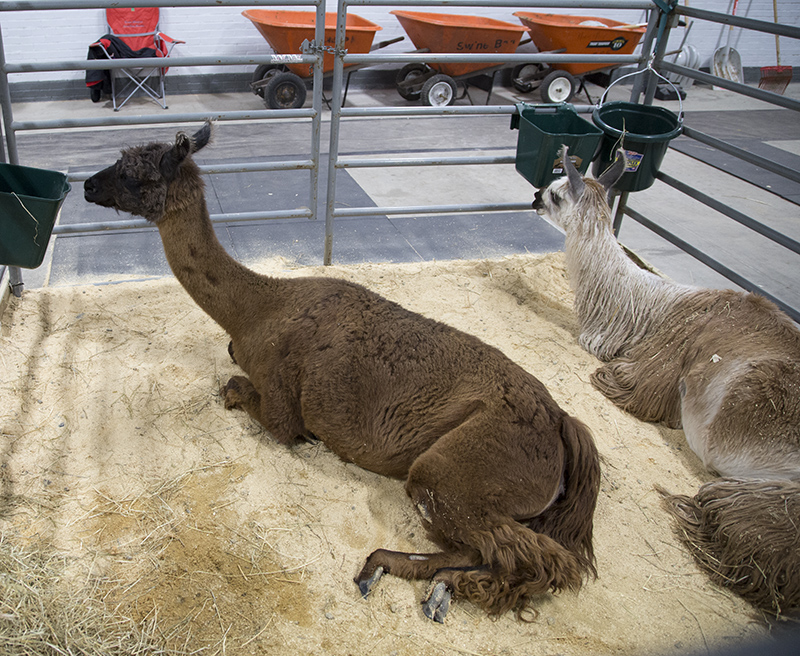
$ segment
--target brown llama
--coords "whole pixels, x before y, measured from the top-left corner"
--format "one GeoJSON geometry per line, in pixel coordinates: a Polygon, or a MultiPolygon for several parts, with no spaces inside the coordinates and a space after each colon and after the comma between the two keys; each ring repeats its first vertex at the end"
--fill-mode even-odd
{"type": "Polygon", "coordinates": [[[559,408],[542,383],[491,346],[470,335],[407,310],[361,286],[342,280],[320,277],[281,279],[257,274],[232,259],[217,240],[206,205],[201,174],[191,156],[208,143],[212,129],[208,123],[191,137],[179,132],[174,144],[153,143],[125,150],[118,162],[85,181],[85,200],[145,217],[157,225],[172,272],[198,305],[229,333],[231,357],[248,375],[232,377],[223,389],[225,407],[244,409],[279,442],[290,447],[298,438],[319,439],[343,460],[380,474],[406,480],[406,490],[440,552],[421,554],[375,550],[355,580],[365,597],[385,572],[408,579],[432,579],[431,592],[422,609],[429,618],[443,622],[451,597],[469,599],[491,614],[526,610],[538,594],[578,588],[586,576],[596,575],[592,542],[593,516],[600,484],[599,458],[588,428],[559,408]]]}
{"type": "Polygon", "coordinates": [[[606,363],[591,376],[594,386],[617,405],[643,421],[656,421],[684,431],[688,443],[710,471],[732,479],[709,482],[695,498],[667,497],[666,504],[680,524],[680,533],[702,564],[718,582],[731,588],[776,616],[800,611],[800,330],[776,306],[758,295],[730,290],[704,289],[677,284],[635,264],[614,238],[607,193],[625,169],[623,155],[597,180],[581,177],[563,149],[562,155],[567,175],[537,193],[532,207],[566,231],[566,263],[581,327],[580,344],[606,363]],[[754,540],[754,533],[782,538],[754,540]]]}

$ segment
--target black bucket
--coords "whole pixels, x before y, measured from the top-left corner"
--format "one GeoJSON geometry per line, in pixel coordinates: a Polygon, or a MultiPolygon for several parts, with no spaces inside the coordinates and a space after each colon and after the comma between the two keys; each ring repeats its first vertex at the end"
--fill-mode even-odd
{"type": "Polygon", "coordinates": [[[0,167],[0,264],[34,269],[42,263],[53,229],[62,205],[71,188],[65,175],[60,172],[2,163],[0,167]]]}
{"type": "Polygon", "coordinates": [[[614,188],[622,192],[639,191],[649,188],[653,183],[662,162],[670,141],[679,135],[682,129],[682,119],[669,110],[661,107],[619,101],[615,101],[598,106],[593,113],[593,121],[603,131],[604,135],[599,152],[593,163],[593,175],[597,177],[610,166],[614,159],[618,148],[622,147],[626,154],[626,171],[614,188]]]}
{"type": "Polygon", "coordinates": [[[519,129],[515,163],[517,171],[537,189],[546,186],[554,180],[564,175],[560,154],[562,145],[567,145],[570,160],[581,173],[585,174],[598,149],[604,133],[588,121],[580,117],[573,106],[565,103],[557,104],[529,105],[522,103],[517,105],[518,113],[511,116],[511,129],[519,129]]]}

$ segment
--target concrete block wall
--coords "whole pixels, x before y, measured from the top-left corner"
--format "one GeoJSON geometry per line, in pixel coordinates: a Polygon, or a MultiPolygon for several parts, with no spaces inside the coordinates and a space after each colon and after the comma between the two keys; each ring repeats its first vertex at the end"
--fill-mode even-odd
{"type": "MultiPolygon", "coordinates": [[[[10,62],[36,62],[86,58],[89,44],[106,32],[102,9],[56,10],[20,12],[0,12],[0,17],[6,60],[10,62]]],[[[162,31],[187,43],[176,47],[175,56],[258,55],[270,52],[268,44],[241,12],[248,7],[162,7],[162,31]]],[[[254,67],[250,66],[221,67],[172,67],[167,79],[170,93],[209,90],[227,91],[245,90],[254,67]]],[[[45,98],[64,93],[86,94],[83,71],[65,71],[10,75],[14,100],[45,98]]],[[[775,36],[746,32],[736,28],[731,33],[731,46],[737,49],[746,68],[774,65],[776,61],[775,36]]],[[[686,42],[695,46],[700,53],[702,65],[708,66],[715,50],[727,43],[729,28],[697,20],[689,32],[686,42]]],[[[393,7],[365,6],[353,8],[354,12],[382,26],[376,37],[377,41],[405,35],[397,19],[389,13],[393,7]]],[[[406,7],[413,10],[480,15],[517,23],[513,8],[495,6],[488,0],[486,8],[455,7],[429,8],[406,7]]],[[[576,13],[613,18],[627,22],[644,22],[644,12],[632,10],[582,10],[552,9],[553,13],[576,13]]],[[[769,21],[773,20],[772,3],[765,0],[739,0],[736,14],[769,21]]],[[[800,0],[778,0],[779,22],[800,25],[800,0]]],[[[781,64],[800,66],[800,41],[781,37],[781,64]]],[[[703,0],[702,8],[730,13],[734,0],[703,0]]],[[[678,48],[687,28],[682,26],[673,31],[669,48],[678,48]]],[[[408,38],[383,52],[408,52],[414,49],[408,38]]],[[[336,11],[336,0],[327,0],[327,11],[336,11]]]]}

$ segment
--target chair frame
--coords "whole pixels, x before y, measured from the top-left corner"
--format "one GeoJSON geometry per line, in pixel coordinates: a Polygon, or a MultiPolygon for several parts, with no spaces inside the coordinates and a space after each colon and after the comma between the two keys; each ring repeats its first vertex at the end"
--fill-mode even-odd
{"type": "MultiPolygon", "coordinates": [[[[119,111],[134,95],[137,91],[141,90],[164,109],[167,109],[164,76],[168,67],[131,66],[125,68],[113,69],[110,76],[111,80],[111,97],[114,111],[119,111]],[[150,80],[155,77],[158,77],[156,86],[150,80]],[[118,97],[124,97],[123,101],[118,103],[118,97]]],[[[168,58],[174,46],[186,42],[169,37],[160,31],[160,15],[154,31],[141,33],[116,33],[109,23],[106,12],[106,18],[108,33],[123,40],[138,37],[153,37],[153,46],[158,57],[168,58]]],[[[109,59],[114,59],[103,44],[101,39],[95,45],[99,46],[109,59]]]]}

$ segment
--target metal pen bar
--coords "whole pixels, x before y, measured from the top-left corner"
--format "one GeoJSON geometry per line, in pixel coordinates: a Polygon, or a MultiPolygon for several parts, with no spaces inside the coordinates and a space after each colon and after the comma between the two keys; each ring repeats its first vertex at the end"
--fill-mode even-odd
{"type": "Polygon", "coordinates": [[[241,65],[315,63],[316,57],[312,55],[299,55],[290,55],[238,56],[229,55],[220,57],[215,56],[172,57],[168,59],[156,57],[129,59],[117,59],[69,60],[22,63],[5,63],[5,69],[7,73],[26,73],[56,71],[83,70],[110,70],[128,68],[140,68],[144,69],[170,67],[241,65]]]}
{"type": "Polygon", "coordinates": [[[675,13],[679,15],[742,28],[793,38],[800,38],[800,27],[753,19],[741,16],[710,11],[687,6],[678,5],[674,9],[675,13]]]}
{"type": "Polygon", "coordinates": [[[778,94],[744,84],[731,81],[724,78],[662,60],[655,67],[660,73],[671,72],[686,76],[709,85],[723,88],[760,100],[800,112],[800,101],[778,94]]]}
{"type": "Polygon", "coordinates": [[[773,161],[750,152],[719,139],[684,125],[682,134],[687,137],[731,155],[749,163],[779,175],[787,179],[800,183],[800,171],[778,164],[773,161]]]}
{"type": "Polygon", "coordinates": [[[615,64],[638,63],[642,61],[641,57],[637,55],[607,55],[573,54],[519,53],[472,53],[468,54],[452,53],[429,53],[349,54],[344,55],[344,63],[351,64],[420,63],[472,62],[489,63],[602,63],[615,64]]]}
{"type": "MultiPolygon", "coordinates": [[[[8,75],[5,70],[5,51],[2,36],[2,30],[0,30],[0,108],[2,108],[3,128],[2,132],[8,146],[8,164],[19,165],[16,137],[12,127],[13,121],[13,115],[11,111],[11,98],[8,80],[8,75]]],[[[23,286],[21,269],[11,265],[8,269],[10,288],[16,297],[21,296],[23,286]]],[[[6,159],[4,152],[3,162],[6,159]]]]}
{"type": "Polygon", "coordinates": [[[2,33],[0,28],[0,106],[2,110],[3,125],[4,127],[3,131],[6,142],[8,146],[8,161],[12,164],[19,165],[16,140],[13,123],[12,102],[8,79],[8,75],[5,69],[5,52],[2,33]]]}
{"type": "MultiPolygon", "coordinates": [[[[311,166],[309,170],[309,206],[311,210],[311,219],[317,220],[319,200],[321,149],[324,58],[323,52],[317,49],[313,68],[312,105],[314,113],[311,128],[311,166]]],[[[314,43],[319,46],[325,42],[325,34],[326,7],[324,1],[319,1],[316,7],[314,35],[314,43]]]]}
{"type": "Polygon", "coordinates": [[[657,172],[656,176],[659,180],[716,211],[726,216],[757,233],[794,252],[800,254],[800,242],[795,240],[725,204],[699,191],[669,175],[662,172],[657,172]]]}
{"type": "Polygon", "coordinates": [[[167,1],[151,0],[126,0],[122,2],[112,2],[108,0],[4,0],[0,5],[0,11],[26,11],[72,9],[104,9],[115,6],[134,7],[206,7],[229,6],[280,6],[284,5],[301,6],[315,6],[319,0],[250,0],[246,2],[239,0],[171,0],[167,1]]]}
{"type": "MultiPolygon", "coordinates": [[[[641,53],[644,54],[653,52],[653,43],[655,41],[661,16],[660,12],[650,11],[646,32],[641,42],[641,53]]],[[[644,57],[637,67],[637,71],[641,74],[635,76],[632,87],[629,102],[638,102],[648,82],[649,73],[644,75],[644,72],[649,63],[644,57]]]]}
{"type": "Polygon", "coordinates": [[[443,165],[447,166],[464,165],[481,165],[514,164],[516,160],[515,155],[507,156],[481,156],[459,157],[446,157],[371,159],[350,159],[340,160],[336,163],[337,168],[345,169],[350,168],[404,167],[443,165]]]}
{"type": "MultiPolygon", "coordinates": [[[[135,219],[93,223],[61,224],[54,227],[52,231],[52,235],[68,235],[125,230],[148,229],[156,229],[156,224],[142,218],[135,219]]],[[[296,210],[283,210],[255,212],[216,214],[210,216],[212,223],[222,224],[243,223],[247,222],[297,218],[310,218],[312,213],[310,209],[300,208],[296,210]]]]}
{"type": "MultiPolygon", "coordinates": [[[[299,160],[295,161],[262,162],[248,163],[239,163],[208,165],[199,165],[198,167],[203,174],[220,174],[295,170],[308,170],[313,168],[314,164],[312,160],[299,160]]],[[[81,182],[86,180],[94,175],[97,171],[84,171],[82,172],[72,172],[68,174],[68,181],[73,182],[81,182]]]]}
{"type": "Polygon", "coordinates": [[[335,217],[361,217],[366,216],[426,214],[448,214],[494,212],[509,212],[532,211],[531,202],[523,203],[463,204],[416,206],[374,207],[335,208],[334,213],[335,217]]]}
{"type": "MultiPolygon", "coordinates": [[[[499,0],[495,2],[491,2],[492,6],[503,7],[516,7],[529,8],[533,6],[540,8],[574,8],[635,9],[648,10],[656,8],[656,4],[650,0],[538,0],[534,2],[527,0],[499,0]]],[[[374,5],[379,6],[426,6],[431,7],[442,6],[487,7],[487,0],[339,0],[347,5],[356,6],[374,5]]]]}
{"type": "Polygon", "coordinates": [[[730,280],[743,289],[756,293],[770,300],[775,304],[795,321],[800,323],[800,312],[790,306],[776,297],[766,292],[750,281],[679,237],[629,207],[624,207],[625,214],[653,232],[671,243],[707,266],[730,280]]]}
{"type": "Polygon", "coordinates": [[[333,233],[335,208],[335,197],[340,127],[343,102],[344,72],[343,58],[347,12],[347,4],[345,0],[340,0],[337,12],[337,16],[333,64],[333,80],[330,107],[331,114],[326,192],[325,231],[323,261],[324,265],[330,265],[332,261],[333,233]]]}
{"type": "MultiPolygon", "coordinates": [[[[439,116],[452,115],[490,115],[499,114],[509,115],[517,113],[517,105],[451,105],[443,107],[410,106],[406,107],[375,107],[353,108],[343,108],[341,112],[343,117],[406,116],[419,115],[439,116]]],[[[593,113],[595,105],[572,105],[577,112],[586,114],[593,113]]]]}
{"type": "Polygon", "coordinates": [[[65,128],[83,128],[140,125],[165,124],[203,122],[207,120],[220,121],[249,121],[266,119],[289,118],[312,118],[316,115],[314,109],[293,109],[289,110],[264,110],[170,114],[156,114],[137,116],[118,116],[83,118],[22,121],[12,121],[11,128],[16,131],[43,130],[65,128]]]}
{"type": "Polygon", "coordinates": [[[456,115],[512,114],[516,112],[516,105],[495,106],[489,105],[466,105],[462,106],[452,105],[441,107],[430,107],[418,105],[405,107],[364,107],[360,108],[348,107],[341,110],[342,117],[362,117],[426,115],[433,116],[456,115]]]}

